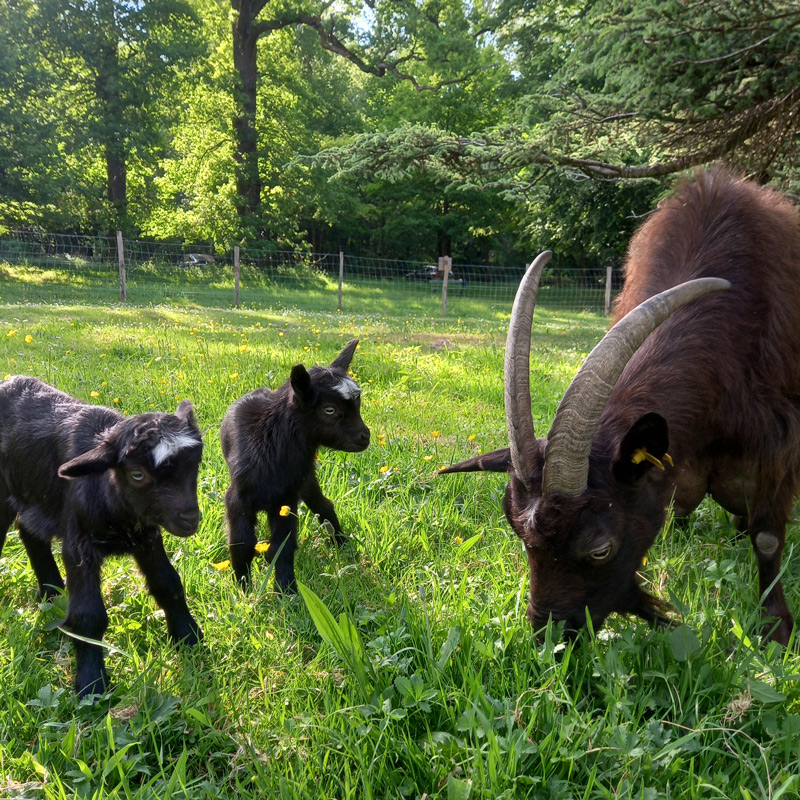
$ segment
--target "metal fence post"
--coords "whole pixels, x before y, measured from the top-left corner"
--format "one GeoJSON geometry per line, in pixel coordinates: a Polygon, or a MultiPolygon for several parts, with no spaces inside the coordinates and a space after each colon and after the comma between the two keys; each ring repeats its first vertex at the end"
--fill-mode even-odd
{"type": "Polygon", "coordinates": [[[605,300],[604,305],[604,312],[605,316],[610,315],[613,268],[612,266],[608,266],[606,272],[605,300]]]}
{"type": "Polygon", "coordinates": [[[235,307],[238,309],[240,305],[240,247],[237,245],[234,246],[234,297],[235,307]]]}
{"type": "Polygon", "coordinates": [[[452,258],[449,256],[441,256],[438,261],[438,270],[443,273],[442,296],[442,316],[446,316],[447,302],[447,292],[449,275],[452,263],[452,258]]]}
{"type": "Polygon", "coordinates": [[[344,274],[344,254],[341,250],[339,253],[339,271],[338,294],[338,311],[342,311],[343,280],[344,274]]]}
{"type": "Polygon", "coordinates": [[[120,288],[120,301],[127,301],[126,275],[125,266],[124,245],[122,232],[118,229],[117,234],[117,244],[119,268],[120,288]]]}

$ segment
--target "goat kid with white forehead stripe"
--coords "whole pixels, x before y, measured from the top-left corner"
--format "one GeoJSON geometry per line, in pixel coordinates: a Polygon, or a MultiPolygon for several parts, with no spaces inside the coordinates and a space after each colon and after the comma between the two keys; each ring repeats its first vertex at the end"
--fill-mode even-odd
{"type": "MultiPolygon", "coordinates": [[[[32,377],[16,376],[0,383],[0,552],[14,519],[39,585],[39,597],[46,600],[65,588],[51,548],[53,538],[62,539],[62,553],[69,595],[66,628],[84,639],[101,640],[109,623],[100,588],[101,564],[107,555],[132,554],[145,577],[149,591],[163,609],[171,639],[193,645],[202,638],[202,632],[189,611],[180,578],[167,557],[159,526],[182,538],[195,533],[199,520],[196,485],[203,444],[189,400],[181,403],[175,414],[145,413],[125,418],[116,410],[82,402],[32,377]]],[[[109,688],[102,647],[76,638],[76,690],[80,696],[102,692],[109,688]]]]}
{"type": "Polygon", "coordinates": [[[251,564],[255,554],[257,513],[267,512],[271,533],[267,558],[274,563],[275,585],[278,592],[295,592],[294,556],[297,545],[297,508],[301,500],[324,521],[332,525],[334,544],[341,545],[345,537],[332,502],[322,494],[315,472],[316,453],[320,446],[347,452],[361,452],[370,444],[370,431],[361,417],[361,387],[347,374],[358,339],[351,341],[328,367],[313,367],[308,370],[300,363],[292,368],[290,379],[276,390],[260,388],[236,401],[227,412],[220,430],[223,453],[231,473],[231,484],[225,499],[231,565],[239,584],[247,588],[251,579],[251,564]],[[285,505],[291,513],[281,516],[281,510],[285,505]]]}

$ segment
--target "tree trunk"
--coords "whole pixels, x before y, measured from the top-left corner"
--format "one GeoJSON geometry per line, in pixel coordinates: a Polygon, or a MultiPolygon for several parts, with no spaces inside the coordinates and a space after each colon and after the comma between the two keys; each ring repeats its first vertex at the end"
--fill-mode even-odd
{"type": "Polygon", "coordinates": [[[112,227],[127,233],[127,163],[126,140],[124,129],[124,104],[119,91],[119,39],[114,13],[114,3],[110,0],[104,0],[98,7],[99,28],[97,41],[95,93],[102,110],[103,126],[103,144],[107,178],[107,198],[110,204],[112,216],[112,227]]]}
{"type": "Polygon", "coordinates": [[[240,219],[253,221],[257,218],[260,204],[261,186],[259,171],[256,123],[257,53],[258,36],[253,34],[254,8],[251,0],[231,0],[231,6],[236,13],[233,24],[233,57],[237,80],[234,95],[235,108],[233,125],[237,174],[236,178],[238,201],[238,211],[240,219]]]}

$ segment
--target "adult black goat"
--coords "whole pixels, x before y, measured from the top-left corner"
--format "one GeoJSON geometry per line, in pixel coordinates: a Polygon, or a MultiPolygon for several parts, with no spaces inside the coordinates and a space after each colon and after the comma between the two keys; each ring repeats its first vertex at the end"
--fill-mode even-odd
{"type": "Polygon", "coordinates": [[[109,623],[100,588],[101,563],[107,555],[132,554],[145,577],[149,590],[164,611],[171,639],[194,645],[203,635],[188,609],[181,581],[165,552],[159,525],[181,538],[195,533],[199,520],[196,485],[203,444],[189,400],[181,403],[175,414],[147,413],[126,417],[112,409],[82,402],[33,377],[16,376],[0,383],[0,552],[14,519],[38,581],[40,598],[48,598],[65,587],[51,549],[52,539],[60,538],[69,599],[65,627],[75,634],[76,690],[80,696],[103,692],[109,687],[102,647],[84,640],[101,640],[109,623]]]}
{"type": "Polygon", "coordinates": [[[252,561],[255,554],[257,513],[266,510],[271,530],[268,558],[274,562],[275,584],[278,592],[295,592],[294,554],[297,546],[297,508],[300,500],[332,526],[334,542],[341,545],[345,537],[332,503],[321,491],[315,472],[315,458],[319,446],[350,452],[361,452],[369,445],[370,433],[360,414],[360,386],[347,374],[358,339],[350,342],[328,367],[313,367],[308,370],[300,363],[292,368],[290,379],[274,391],[262,387],[235,401],[226,414],[221,427],[222,450],[231,474],[231,484],[225,496],[230,558],[236,578],[244,587],[250,583],[252,561]]]}

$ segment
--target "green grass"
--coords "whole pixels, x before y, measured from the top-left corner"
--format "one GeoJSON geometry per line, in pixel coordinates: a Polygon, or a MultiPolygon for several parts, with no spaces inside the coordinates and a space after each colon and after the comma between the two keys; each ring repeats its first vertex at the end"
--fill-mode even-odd
{"type": "MultiPolygon", "coordinates": [[[[534,640],[525,617],[527,571],[524,554],[501,514],[502,475],[433,476],[437,466],[505,444],[501,367],[508,310],[470,305],[446,317],[375,295],[367,311],[335,313],[326,300],[284,294],[258,307],[235,310],[184,299],[181,305],[99,306],[97,297],[55,305],[10,301],[23,287],[1,284],[0,373],[32,373],[79,397],[132,412],[173,409],[186,396],[194,402],[207,444],[200,479],[201,527],[191,540],[165,539],[206,639],[195,651],[171,647],[162,617],[129,559],[110,559],[104,568],[104,590],[111,622],[105,639],[115,692],[95,703],[75,700],[70,641],[54,626],[64,613],[65,598],[39,606],[24,549],[11,531],[0,564],[0,796],[48,798],[447,798],[773,798],[798,796],[800,665],[795,651],[760,645],[756,568],[747,542],[735,540],[724,513],[705,503],[684,527],[671,527],[652,548],[642,577],[658,595],[673,602],[684,625],[670,632],[654,631],[636,620],[612,617],[604,630],[565,647],[555,633],[542,642],[534,640]],[[320,453],[319,478],[352,538],[340,551],[332,547],[326,532],[303,512],[296,570],[306,597],[277,598],[266,563],[257,561],[254,590],[245,596],[215,564],[226,558],[222,500],[228,481],[217,438],[220,421],[231,401],[256,386],[282,383],[293,363],[328,363],[354,335],[362,338],[352,366],[364,389],[363,414],[375,437],[364,454],[320,453]]],[[[537,309],[533,381],[535,423],[543,433],[574,370],[606,327],[601,317],[537,309]]],[[[788,558],[784,584],[796,613],[799,570],[788,558]]]]}

